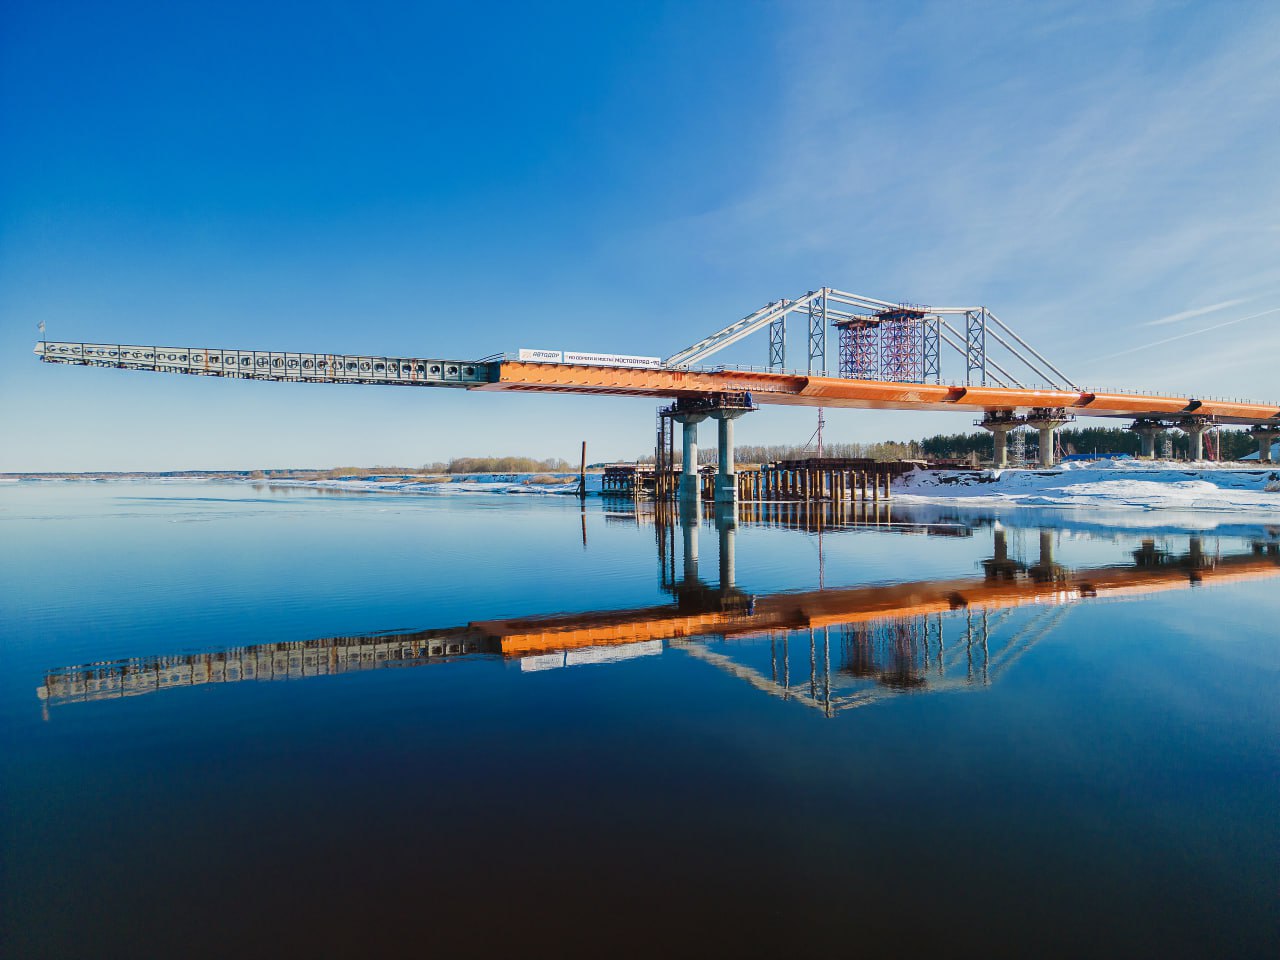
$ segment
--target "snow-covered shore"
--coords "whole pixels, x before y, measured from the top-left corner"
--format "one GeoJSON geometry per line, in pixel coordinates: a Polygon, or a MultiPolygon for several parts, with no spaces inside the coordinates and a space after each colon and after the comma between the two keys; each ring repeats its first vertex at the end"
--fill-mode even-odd
{"type": "Polygon", "coordinates": [[[1233,464],[1119,460],[1074,462],[1047,469],[915,471],[904,476],[894,485],[894,494],[904,502],[943,502],[960,500],[994,505],[1198,511],[1228,511],[1280,515],[1280,470],[1268,467],[1248,468],[1233,464]]]}

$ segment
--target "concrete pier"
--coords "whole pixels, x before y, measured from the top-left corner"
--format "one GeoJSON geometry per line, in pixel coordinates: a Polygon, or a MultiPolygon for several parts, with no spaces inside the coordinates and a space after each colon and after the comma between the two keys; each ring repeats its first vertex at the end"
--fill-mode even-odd
{"type": "Polygon", "coordinates": [[[1051,529],[1040,529],[1039,534],[1039,557],[1038,562],[1028,568],[1028,574],[1037,582],[1051,582],[1059,580],[1066,576],[1067,571],[1064,566],[1056,562],[1054,545],[1055,531],[1051,529]]]}
{"type": "Polygon", "coordinates": [[[735,541],[737,522],[736,507],[729,505],[717,505],[715,519],[718,536],[719,584],[721,591],[726,591],[734,588],[736,578],[735,541]]]}
{"type": "Polygon", "coordinates": [[[1280,428],[1268,425],[1259,425],[1250,429],[1249,433],[1256,439],[1259,445],[1259,463],[1272,463],[1274,459],[1272,453],[1272,448],[1280,434],[1280,428]]]}
{"type": "Polygon", "coordinates": [[[678,498],[686,502],[699,501],[698,451],[697,436],[698,424],[706,418],[706,414],[699,412],[675,413],[671,418],[682,425],[683,459],[678,489],[678,498]]]}
{"type": "Polygon", "coordinates": [[[701,502],[696,499],[690,501],[680,501],[679,519],[683,542],[683,574],[686,581],[696,581],[698,577],[699,561],[699,528],[701,521],[701,502]]]}
{"type": "Polygon", "coordinates": [[[1056,461],[1054,450],[1054,436],[1057,429],[1074,419],[1060,409],[1042,409],[1033,411],[1026,419],[1027,425],[1037,429],[1039,433],[1039,462],[1041,467],[1052,467],[1056,461]]]}
{"type": "Polygon", "coordinates": [[[1008,467],[1007,442],[1008,433],[1014,429],[1022,425],[1023,421],[1010,411],[996,411],[988,414],[980,421],[976,421],[976,425],[992,433],[993,439],[993,463],[997,469],[1008,467]]]}
{"type": "Polygon", "coordinates": [[[734,420],[748,411],[740,408],[721,408],[711,412],[711,416],[718,421],[718,470],[715,478],[714,499],[717,504],[735,504],[738,500],[738,484],[734,460],[734,420]]]}
{"type": "Polygon", "coordinates": [[[1204,460],[1204,435],[1210,427],[1210,423],[1205,418],[1189,417],[1183,419],[1178,425],[1181,430],[1186,433],[1190,441],[1190,459],[1194,461],[1204,460]]]}
{"type": "Polygon", "coordinates": [[[1025,568],[1021,562],[1010,558],[1006,529],[998,522],[993,528],[993,542],[992,557],[981,561],[987,578],[993,580],[1014,580],[1025,568]]]}
{"type": "Polygon", "coordinates": [[[1141,456],[1145,459],[1155,459],[1156,453],[1156,438],[1165,428],[1162,422],[1141,418],[1133,423],[1128,429],[1140,435],[1141,443],[1141,456]]]}

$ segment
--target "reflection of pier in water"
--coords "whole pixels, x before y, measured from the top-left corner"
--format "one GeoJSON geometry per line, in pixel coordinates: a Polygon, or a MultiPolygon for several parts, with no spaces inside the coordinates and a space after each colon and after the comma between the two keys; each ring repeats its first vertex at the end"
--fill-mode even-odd
{"type": "MultiPolygon", "coordinates": [[[[277,642],[195,654],[101,662],[49,671],[37,695],[51,704],[128,697],[167,689],[246,681],[287,680],[449,661],[464,656],[489,655],[518,661],[525,670],[617,661],[677,648],[763,691],[819,709],[828,715],[901,693],[981,686],[990,683],[1057,626],[1072,601],[1130,596],[1203,584],[1280,575],[1276,544],[1254,543],[1238,554],[1219,557],[1194,536],[1186,538],[1186,550],[1157,547],[1154,539],[1143,541],[1127,564],[1074,570],[1055,562],[1053,530],[1040,530],[1038,559],[1031,563],[1012,558],[1003,526],[993,525],[991,555],[981,563],[983,575],[968,578],[759,595],[746,594],[735,585],[735,536],[744,511],[715,515],[719,583],[707,584],[697,576],[701,511],[655,524],[663,584],[675,602],[644,608],[474,622],[458,627],[402,633],[277,642]],[[683,562],[676,572],[677,535],[683,562]]],[[[777,512],[745,520],[808,530],[853,529],[857,523],[829,527],[830,509],[806,518],[796,504],[780,504],[777,512]]],[[[952,524],[901,524],[895,530],[941,536],[964,535],[952,524]]]]}

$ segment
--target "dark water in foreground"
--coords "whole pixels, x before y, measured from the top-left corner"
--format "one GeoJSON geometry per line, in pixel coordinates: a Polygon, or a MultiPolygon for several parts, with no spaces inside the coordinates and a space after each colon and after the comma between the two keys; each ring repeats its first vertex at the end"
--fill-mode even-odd
{"type": "Polygon", "coordinates": [[[1159,527],[1158,513],[1095,516],[932,510],[867,517],[781,511],[667,527],[625,505],[547,497],[338,495],[227,484],[9,484],[0,489],[0,951],[7,957],[517,955],[948,955],[1275,956],[1280,945],[1280,595],[1276,529],[1211,520],[1198,532],[1159,527]]]}

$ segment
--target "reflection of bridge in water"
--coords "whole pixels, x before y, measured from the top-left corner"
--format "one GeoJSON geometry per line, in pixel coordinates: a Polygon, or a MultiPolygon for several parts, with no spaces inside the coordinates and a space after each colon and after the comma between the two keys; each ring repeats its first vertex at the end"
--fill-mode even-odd
{"type": "MultiPolygon", "coordinates": [[[[1074,601],[1126,597],[1202,584],[1280,576],[1277,544],[1240,540],[1240,551],[1227,556],[1208,549],[1198,536],[1179,537],[1175,548],[1143,539],[1124,564],[1073,570],[1055,561],[1055,530],[1039,530],[1039,554],[1032,562],[1012,556],[1004,527],[990,526],[992,545],[979,577],[755,595],[736,587],[735,537],[741,521],[836,533],[889,522],[882,515],[843,517],[829,507],[788,503],[718,511],[714,521],[718,550],[718,582],[711,585],[698,577],[701,510],[674,517],[662,513],[612,514],[611,519],[654,523],[662,583],[674,602],[650,607],[474,622],[444,629],[269,643],[191,654],[99,662],[49,671],[37,693],[46,704],[111,699],[206,684],[298,679],[385,668],[416,666],[482,654],[517,661],[524,671],[616,661],[678,649],[766,693],[805,704],[828,715],[906,692],[967,688],[988,685],[1056,627],[1074,601]]],[[[880,529],[936,536],[973,535],[973,528],[954,523],[915,523],[905,519],[880,529]]]]}

